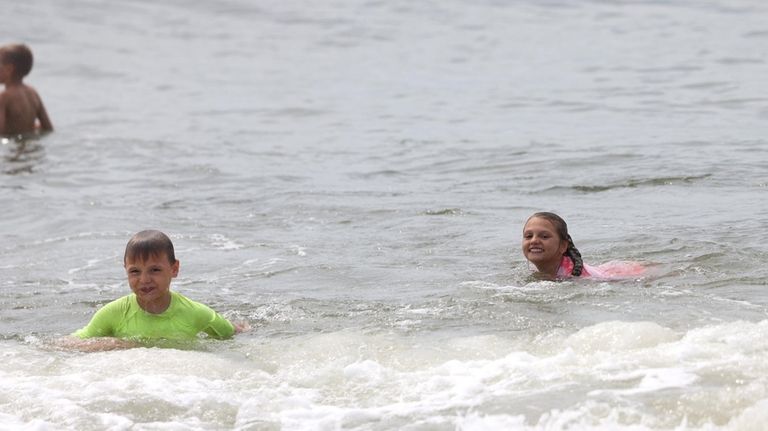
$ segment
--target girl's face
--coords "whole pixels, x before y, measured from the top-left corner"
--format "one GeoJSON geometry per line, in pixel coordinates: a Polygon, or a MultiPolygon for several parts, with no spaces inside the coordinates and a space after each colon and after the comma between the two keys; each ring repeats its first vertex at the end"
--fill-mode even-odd
{"type": "Polygon", "coordinates": [[[562,257],[568,246],[568,241],[559,237],[554,225],[549,220],[539,217],[535,217],[528,220],[523,230],[522,250],[526,259],[532,263],[541,271],[541,270],[554,268],[555,272],[562,258],[562,257]]]}

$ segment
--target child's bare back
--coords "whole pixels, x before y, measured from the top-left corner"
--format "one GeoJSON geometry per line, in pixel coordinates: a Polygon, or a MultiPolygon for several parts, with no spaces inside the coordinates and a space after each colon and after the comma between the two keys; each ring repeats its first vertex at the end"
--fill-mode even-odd
{"type": "Polygon", "coordinates": [[[41,119],[40,128],[45,131],[53,129],[48,120],[46,125],[47,116],[41,100],[37,93],[31,86],[23,85],[7,87],[5,91],[0,94],[0,112],[4,113],[4,121],[0,118],[0,133],[4,135],[12,135],[27,134],[36,130],[36,120],[41,119]]]}
{"type": "Polygon", "coordinates": [[[23,78],[30,72],[32,65],[32,54],[25,45],[8,45],[0,48],[0,83],[5,84],[5,90],[0,95],[0,135],[12,136],[29,134],[39,131],[52,131],[53,127],[41,99],[35,89],[23,83],[23,78]]]}

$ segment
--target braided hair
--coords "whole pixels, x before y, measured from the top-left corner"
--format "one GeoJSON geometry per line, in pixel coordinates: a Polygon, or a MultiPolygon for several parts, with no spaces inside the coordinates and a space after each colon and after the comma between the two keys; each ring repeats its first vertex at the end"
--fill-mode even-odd
{"type": "Polygon", "coordinates": [[[568,247],[564,255],[568,256],[572,260],[573,264],[572,275],[577,277],[581,275],[583,268],[583,261],[581,255],[579,251],[575,246],[571,237],[568,234],[567,238],[568,242],[568,247]]]}
{"type": "Polygon", "coordinates": [[[583,268],[583,261],[580,253],[568,232],[567,225],[565,221],[561,217],[554,213],[550,212],[538,212],[529,217],[529,221],[532,218],[542,218],[547,220],[552,223],[559,237],[568,241],[568,246],[563,255],[571,259],[573,263],[573,267],[571,275],[577,277],[581,275],[583,268]]]}

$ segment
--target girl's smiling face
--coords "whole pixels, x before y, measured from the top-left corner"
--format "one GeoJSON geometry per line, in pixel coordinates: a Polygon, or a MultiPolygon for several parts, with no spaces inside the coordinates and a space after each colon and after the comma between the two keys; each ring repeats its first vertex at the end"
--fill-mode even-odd
{"type": "Polygon", "coordinates": [[[539,217],[532,217],[527,222],[523,230],[522,250],[524,255],[527,260],[535,265],[540,272],[549,273],[556,273],[564,252],[568,249],[568,240],[560,238],[553,223],[546,219],[539,217]]]}

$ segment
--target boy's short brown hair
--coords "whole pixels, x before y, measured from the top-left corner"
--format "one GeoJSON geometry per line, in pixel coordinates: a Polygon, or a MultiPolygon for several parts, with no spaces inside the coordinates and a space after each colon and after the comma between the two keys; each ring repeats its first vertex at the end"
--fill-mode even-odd
{"type": "Polygon", "coordinates": [[[26,76],[31,71],[33,63],[33,56],[31,51],[25,44],[14,44],[5,46],[0,49],[0,61],[4,64],[11,63],[14,67],[16,77],[21,78],[26,76]]]}
{"type": "Polygon", "coordinates": [[[124,257],[124,264],[129,261],[146,261],[152,256],[158,256],[165,253],[168,259],[170,264],[174,264],[176,261],[173,244],[168,236],[161,232],[156,230],[145,230],[135,234],[129,241],[126,246],[124,257]]]}

